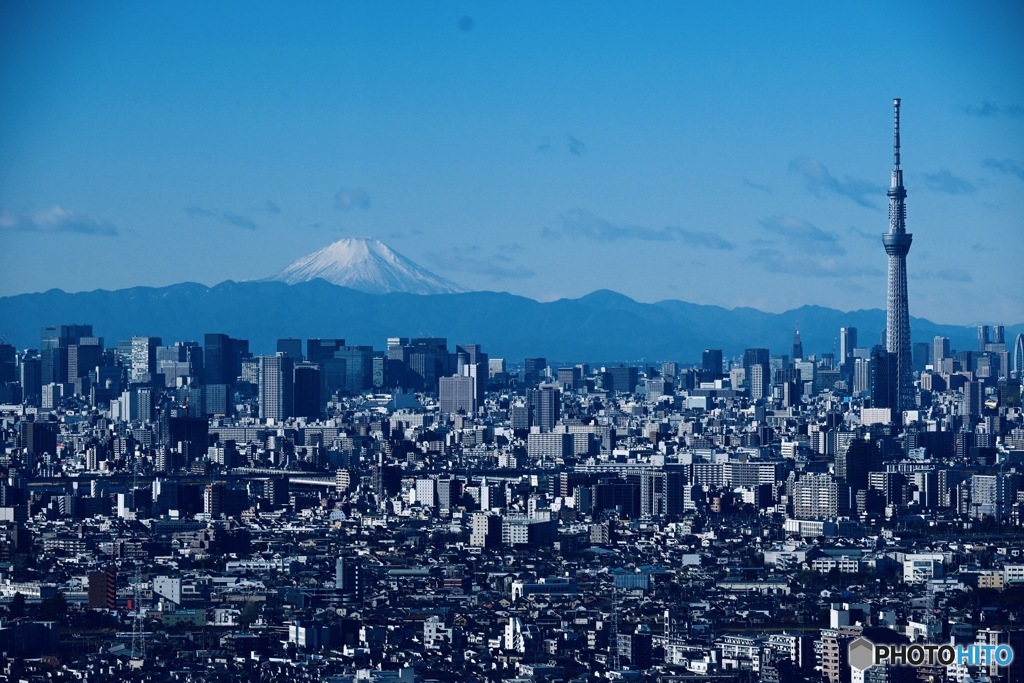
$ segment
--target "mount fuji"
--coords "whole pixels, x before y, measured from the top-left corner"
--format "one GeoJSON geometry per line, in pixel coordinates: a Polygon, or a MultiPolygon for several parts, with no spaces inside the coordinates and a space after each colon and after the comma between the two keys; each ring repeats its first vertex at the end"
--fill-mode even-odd
{"type": "Polygon", "coordinates": [[[333,284],[372,294],[382,294],[398,292],[424,295],[462,293],[468,289],[434,274],[393,250],[379,240],[370,238],[344,238],[297,260],[269,279],[294,284],[322,279],[333,284]]]}

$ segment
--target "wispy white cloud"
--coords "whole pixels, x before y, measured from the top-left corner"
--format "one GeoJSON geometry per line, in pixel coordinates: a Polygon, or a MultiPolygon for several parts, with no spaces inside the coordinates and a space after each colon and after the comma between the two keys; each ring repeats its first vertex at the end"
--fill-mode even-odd
{"type": "Polygon", "coordinates": [[[816,196],[820,197],[827,193],[831,193],[846,197],[850,199],[859,205],[869,208],[877,208],[877,203],[868,199],[877,196],[881,197],[885,195],[886,188],[879,184],[845,176],[841,179],[834,177],[825,166],[816,160],[806,157],[799,157],[792,160],[789,165],[789,170],[798,174],[803,178],[809,191],[816,196]]]}
{"type": "Polygon", "coordinates": [[[118,234],[118,230],[110,223],[96,217],[70,210],[55,205],[49,208],[22,213],[6,210],[0,210],[0,231],[47,232],[61,232],[112,236],[118,234]]]}
{"type": "Polygon", "coordinates": [[[715,232],[695,230],[671,226],[665,229],[672,232],[681,241],[692,247],[695,247],[720,250],[731,250],[735,249],[735,245],[731,242],[715,232]]]}
{"type": "Polygon", "coordinates": [[[680,241],[694,247],[727,250],[735,249],[735,245],[718,234],[710,231],[695,230],[671,226],[655,229],[642,226],[623,224],[616,224],[596,216],[584,209],[574,209],[559,217],[558,228],[545,228],[543,232],[544,236],[557,239],[562,237],[603,242],[626,240],[653,241],[657,242],[680,241]]]}
{"type": "Polygon", "coordinates": [[[1002,173],[1012,175],[1024,181],[1024,163],[1011,159],[987,159],[983,161],[983,167],[1002,173]]]}
{"type": "Polygon", "coordinates": [[[508,254],[501,252],[487,254],[478,244],[461,247],[453,247],[437,252],[428,252],[424,255],[437,267],[449,271],[455,271],[483,275],[495,281],[501,280],[522,279],[533,277],[537,272],[533,269],[516,263],[508,254]]]}
{"type": "Polygon", "coordinates": [[[976,189],[975,186],[965,179],[955,175],[947,169],[942,169],[935,173],[924,173],[925,185],[930,189],[937,192],[954,195],[975,193],[976,189]]]}
{"type": "Polygon", "coordinates": [[[839,243],[837,234],[822,229],[810,223],[788,215],[781,215],[767,218],[759,221],[764,229],[784,239],[791,248],[807,253],[825,253],[835,255],[842,255],[847,252],[839,243]]]}
{"type": "Polygon", "coordinates": [[[852,226],[846,228],[846,232],[866,241],[881,244],[882,235],[882,231],[877,232],[871,232],[852,226]]]}
{"type": "Polygon", "coordinates": [[[930,279],[957,282],[972,282],[973,278],[967,270],[960,268],[950,268],[935,271],[927,270],[917,272],[914,276],[917,279],[930,279]]]}
{"type": "Polygon", "coordinates": [[[335,205],[338,210],[347,211],[355,209],[368,209],[370,206],[370,197],[367,191],[361,188],[342,188],[335,193],[335,205]]]}
{"type": "Polygon", "coordinates": [[[766,185],[758,183],[747,178],[742,179],[743,184],[750,188],[755,189],[768,194],[773,194],[773,190],[766,185]]]}
{"type": "Polygon", "coordinates": [[[830,278],[843,278],[864,276],[881,277],[884,273],[878,268],[857,265],[849,260],[826,255],[789,252],[766,248],[754,250],[744,261],[749,264],[758,266],[771,273],[796,275],[800,276],[830,278]]]}
{"type": "MultiPolygon", "coordinates": [[[[570,134],[565,137],[564,144],[564,150],[570,154],[576,156],[581,156],[585,154],[587,150],[587,143],[570,134]]],[[[562,146],[556,147],[550,136],[544,136],[535,146],[536,153],[546,154],[555,153],[562,149],[562,146]]]]}
{"type": "Polygon", "coordinates": [[[985,101],[979,104],[973,104],[965,105],[962,109],[966,114],[980,118],[988,118],[1000,116],[1017,117],[1024,116],[1024,106],[1016,105],[1002,105],[989,101],[985,101]]]}
{"type": "Polygon", "coordinates": [[[228,211],[214,210],[196,206],[192,206],[185,210],[194,218],[208,218],[218,222],[249,230],[255,230],[259,227],[253,220],[244,215],[228,211]]]}

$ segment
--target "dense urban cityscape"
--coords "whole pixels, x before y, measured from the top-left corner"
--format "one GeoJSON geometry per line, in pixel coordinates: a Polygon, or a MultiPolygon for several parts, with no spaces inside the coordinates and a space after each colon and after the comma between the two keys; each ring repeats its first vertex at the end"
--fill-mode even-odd
{"type": "MultiPolygon", "coordinates": [[[[1020,392],[1024,337],[1008,347],[1001,325],[978,327],[978,348],[955,350],[944,337],[914,347],[913,405],[898,413],[888,352],[844,327],[839,355],[805,353],[797,330],[789,353],[750,347],[737,359],[710,348],[698,364],[594,366],[491,358],[481,346],[431,338],[390,338],[384,351],[331,339],[281,339],[273,355],[253,356],[246,340],[208,333],[201,344],[140,336],[109,345],[86,323],[44,328],[37,351],[0,346],[5,477],[0,487],[4,676],[29,680],[32,673],[83,679],[207,680],[213,675],[239,680],[596,680],[850,680],[846,645],[862,632],[878,642],[1009,644],[1020,651],[1024,608],[1024,489],[1020,484],[1024,439],[1020,392]]],[[[982,664],[888,671],[889,680],[1019,680],[1010,668],[982,664]]]]}
{"type": "Polygon", "coordinates": [[[0,116],[0,521],[0,682],[231,681],[361,683],[1024,683],[1024,325],[1020,319],[1020,106],[1019,8],[740,5],[669,3],[638,7],[476,5],[472,17],[451,3],[309,3],[290,8],[222,3],[53,6],[43,1],[0,8],[0,88],[14,105],[0,116]],[[916,102],[911,185],[922,188],[924,210],[908,227],[899,98],[874,124],[890,89],[916,102]],[[388,246],[384,238],[438,270],[439,276],[388,246]]]}

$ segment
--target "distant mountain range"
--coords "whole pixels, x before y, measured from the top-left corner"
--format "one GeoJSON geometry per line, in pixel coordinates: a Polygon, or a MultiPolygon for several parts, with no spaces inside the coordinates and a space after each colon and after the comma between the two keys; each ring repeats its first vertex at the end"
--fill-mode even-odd
{"type": "MultiPolygon", "coordinates": [[[[555,361],[615,362],[676,360],[683,362],[699,361],[703,348],[720,348],[733,357],[747,347],[768,347],[772,352],[789,354],[795,325],[799,324],[805,352],[819,354],[836,348],[840,326],[858,327],[860,346],[876,344],[885,325],[885,312],[877,309],[845,312],[810,305],[776,315],[748,308],[729,309],[672,301],[644,304],[605,289],[580,298],[543,303],[506,293],[484,292],[421,295],[402,293],[371,294],[318,279],[291,285],[276,281],[225,282],[212,287],[188,282],[159,288],[139,287],[121,290],[68,293],[58,290],[0,298],[0,333],[19,348],[38,348],[40,327],[53,324],[90,323],[108,345],[135,335],[161,336],[165,342],[202,339],[205,332],[221,332],[249,340],[255,353],[272,353],[278,338],[342,337],[352,344],[367,344],[383,350],[388,336],[435,336],[448,338],[450,343],[480,343],[491,356],[517,361],[529,356],[542,356],[555,361]]],[[[930,342],[935,335],[949,336],[954,349],[976,349],[976,328],[938,324],[912,317],[912,339],[930,342]]],[[[1024,328],[1024,324],[1006,328],[1008,344],[1024,328]]]]}
{"type": "MultiPolygon", "coordinates": [[[[748,308],[729,309],[671,300],[646,305],[606,289],[582,297],[545,303],[505,293],[471,292],[434,274],[375,239],[345,238],[298,260],[264,281],[226,282],[210,287],[191,282],[159,288],[139,287],[120,290],[68,293],[58,290],[0,298],[0,335],[20,348],[38,347],[41,326],[89,322],[108,345],[136,335],[160,336],[166,342],[203,339],[205,332],[221,332],[249,340],[254,353],[273,353],[278,338],[344,338],[349,343],[385,348],[387,337],[447,337],[450,343],[481,343],[490,355],[516,361],[536,355],[559,361],[617,362],[676,360],[698,362],[705,348],[722,348],[727,356],[739,355],[745,347],[766,347],[776,354],[790,354],[795,326],[799,324],[805,354],[833,351],[841,326],[857,327],[859,346],[877,344],[886,324],[884,310],[844,312],[810,305],[776,315],[748,308]]],[[[923,319],[911,319],[913,339],[928,342],[938,335],[950,337],[953,348],[976,349],[976,328],[935,324],[923,319]]],[[[1006,329],[1008,343],[1024,325],[1006,329]]]]}

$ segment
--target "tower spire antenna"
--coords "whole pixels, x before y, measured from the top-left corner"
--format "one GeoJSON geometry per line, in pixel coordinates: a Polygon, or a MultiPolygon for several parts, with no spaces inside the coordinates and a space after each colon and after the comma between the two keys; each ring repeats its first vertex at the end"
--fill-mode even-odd
{"type": "MultiPolygon", "coordinates": [[[[890,233],[905,233],[906,214],[905,199],[907,194],[903,184],[903,175],[901,167],[900,114],[901,99],[896,97],[893,101],[894,111],[894,164],[892,172],[891,185],[887,193],[890,200],[890,233]]],[[[909,241],[906,248],[909,249],[909,241]]]]}
{"type": "Polygon", "coordinates": [[[900,110],[901,98],[894,98],[894,168],[899,169],[900,165],[900,110]]]}

